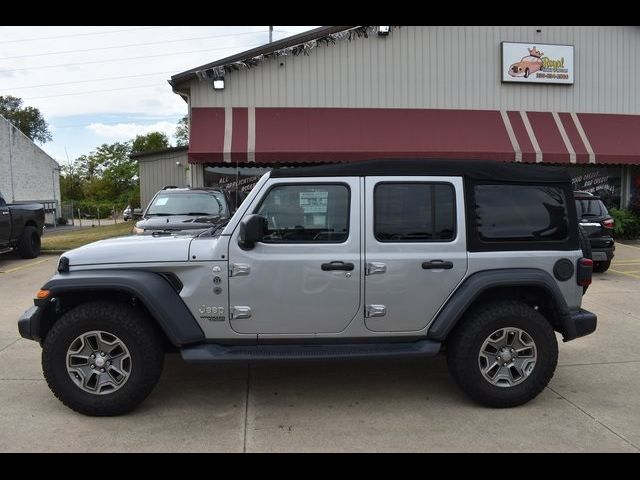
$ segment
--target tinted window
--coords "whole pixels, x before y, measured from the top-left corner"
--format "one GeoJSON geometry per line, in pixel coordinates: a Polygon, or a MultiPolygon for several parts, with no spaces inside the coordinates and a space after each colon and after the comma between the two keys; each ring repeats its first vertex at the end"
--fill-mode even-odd
{"type": "Polygon", "coordinates": [[[455,233],[455,196],[453,186],[449,184],[421,183],[381,183],[376,186],[374,193],[374,232],[376,240],[384,242],[424,242],[453,240],[455,233]]]}
{"type": "Polygon", "coordinates": [[[348,237],[349,207],[349,189],[344,185],[315,185],[283,185],[272,188],[269,192],[256,213],[265,216],[268,222],[268,232],[263,241],[268,243],[281,242],[319,242],[338,243],[346,241],[348,237]]]}
{"type": "Polygon", "coordinates": [[[557,187],[539,186],[501,185],[476,185],[474,189],[475,195],[476,226],[481,240],[486,241],[556,241],[565,240],[568,235],[568,222],[567,207],[563,191],[557,187]]]}
{"type": "Polygon", "coordinates": [[[223,192],[211,192],[209,193],[159,193],[147,211],[147,215],[228,215],[228,210],[223,192]]]}
{"type": "Polygon", "coordinates": [[[597,199],[575,199],[576,207],[578,218],[599,217],[604,216],[608,216],[609,214],[605,206],[601,200],[597,199]]]}

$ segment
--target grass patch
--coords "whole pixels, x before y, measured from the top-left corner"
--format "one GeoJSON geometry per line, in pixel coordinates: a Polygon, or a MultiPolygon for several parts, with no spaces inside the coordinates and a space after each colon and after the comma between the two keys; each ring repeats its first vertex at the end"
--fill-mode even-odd
{"type": "Polygon", "coordinates": [[[42,251],[51,250],[68,250],[82,246],[92,242],[113,237],[121,236],[130,234],[133,226],[132,222],[126,222],[118,224],[96,227],[88,227],[62,234],[48,236],[45,234],[42,238],[42,251]]]}

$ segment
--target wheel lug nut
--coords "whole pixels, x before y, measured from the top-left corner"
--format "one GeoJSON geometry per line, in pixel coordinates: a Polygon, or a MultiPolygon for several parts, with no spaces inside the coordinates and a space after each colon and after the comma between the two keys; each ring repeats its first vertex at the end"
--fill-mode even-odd
{"type": "Polygon", "coordinates": [[[111,364],[111,362],[109,361],[107,361],[107,365],[110,366],[111,364]]]}
{"type": "Polygon", "coordinates": [[[104,352],[100,352],[100,355],[104,357],[105,355],[105,353],[104,352]]]}
{"type": "Polygon", "coordinates": [[[101,372],[105,372],[105,369],[103,368],[101,368],[101,372]]]}
{"type": "Polygon", "coordinates": [[[92,359],[95,358],[95,354],[91,354],[91,356],[90,356],[92,359]]]}
{"type": "Polygon", "coordinates": [[[91,363],[90,368],[94,369],[96,367],[94,366],[96,365],[92,364],[91,363]]]}

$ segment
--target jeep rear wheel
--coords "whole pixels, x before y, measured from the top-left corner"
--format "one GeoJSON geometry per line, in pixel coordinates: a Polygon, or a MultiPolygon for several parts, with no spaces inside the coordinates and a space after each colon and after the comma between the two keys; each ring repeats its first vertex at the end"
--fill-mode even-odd
{"type": "Polygon", "coordinates": [[[464,391],[477,402],[490,407],[511,407],[523,404],[536,397],[550,381],[556,368],[558,353],[557,340],[553,329],[547,320],[537,311],[527,304],[516,301],[498,301],[478,307],[467,313],[457,326],[448,341],[447,355],[448,365],[453,378],[464,391]]]}
{"type": "Polygon", "coordinates": [[[54,395],[68,407],[84,415],[101,416],[119,415],[131,411],[151,393],[161,374],[164,361],[164,349],[160,332],[145,316],[131,306],[118,302],[98,301],[80,305],[66,313],[53,325],[44,342],[42,356],[42,365],[45,378],[54,395]]]}

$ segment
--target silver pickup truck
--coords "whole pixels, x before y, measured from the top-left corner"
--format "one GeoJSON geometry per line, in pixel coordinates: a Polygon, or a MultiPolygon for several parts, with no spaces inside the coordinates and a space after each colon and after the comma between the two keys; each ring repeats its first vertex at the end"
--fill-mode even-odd
{"type": "Polygon", "coordinates": [[[0,191],[0,254],[16,250],[19,255],[23,258],[33,258],[38,256],[40,252],[40,240],[43,233],[44,223],[44,208],[42,204],[7,204],[0,191]]]}
{"type": "Polygon", "coordinates": [[[53,393],[68,407],[87,415],[116,415],[132,410],[152,391],[161,373],[166,352],[179,352],[186,362],[200,362],[417,357],[445,353],[452,376],[468,395],[483,405],[500,408],[521,405],[538,395],[554,374],[558,356],[557,331],[566,342],[595,331],[597,316],[581,308],[582,297],[592,277],[592,262],[582,251],[570,177],[563,168],[460,160],[400,160],[396,159],[276,170],[264,175],[228,222],[198,235],[175,234],[127,237],[97,242],[65,253],[59,260],[58,273],[39,290],[35,303],[19,320],[20,335],[41,342],[43,373],[53,393]]]}

